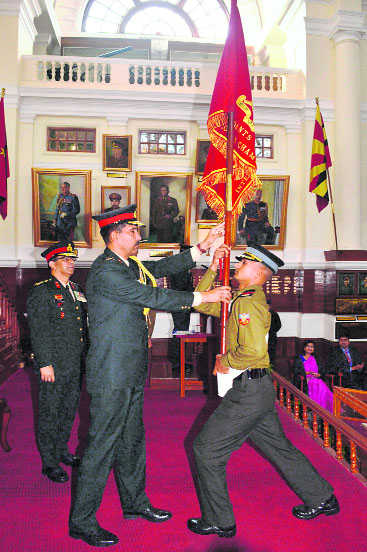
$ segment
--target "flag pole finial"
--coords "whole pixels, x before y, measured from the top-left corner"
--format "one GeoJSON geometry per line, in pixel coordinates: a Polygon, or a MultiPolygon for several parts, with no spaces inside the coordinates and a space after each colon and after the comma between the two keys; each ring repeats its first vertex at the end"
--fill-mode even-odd
{"type": "Polygon", "coordinates": [[[5,88],[2,88],[1,93],[1,98],[4,98],[5,96],[5,88]]]}
{"type": "Polygon", "coordinates": [[[317,105],[319,105],[319,97],[315,97],[316,106],[317,105]]]}

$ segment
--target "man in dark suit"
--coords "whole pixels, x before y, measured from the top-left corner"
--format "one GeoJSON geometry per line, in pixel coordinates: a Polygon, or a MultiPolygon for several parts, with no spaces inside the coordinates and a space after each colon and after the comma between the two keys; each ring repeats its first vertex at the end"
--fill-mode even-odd
{"type": "Polygon", "coordinates": [[[363,389],[364,387],[364,363],[358,350],[350,345],[349,336],[345,333],[339,336],[339,342],[332,352],[329,364],[327,371],[329,375],[334,375],[334,385],[340,385],[339,374],[342,374],[341,381],[341,387],[363,389]]]}
{"type": "Polygon", "coordinates": [[[86,299],[78,285],[70,281],[78,254],[72,242],[57,242],[42,253],[51,268],[51,278],[34,284],[29,294],[27,302],[27,309],[35,367],[39,378],[39,399],[38,444],[42,460],[42,472],[52,481],[61,483],[68,481],[68,474],[59,466],[59,462],[74,466],[79,464],[80,459],[69,452],[67,446],[79,399],[80,392],[81,364],[85,353],[87,330],[86,299]]]}
{"type": "Polygon", "coordinates": [[[135,204],[93,217],[99,224],[106,247],[105,252],[95,260],[89,272],[87,283],[87,295],[89,303],[89,319],[90,347],[86,365],[87,388],[91,398],[91,421],[88,444],[79,470],[75,501],[70,518],[70,536],[84,541],[93,546],[108,546],[118,543],[118,537],[99,526],[96,516],[110,471],[113,466],[121,504],[126,519],[143,518],[152,522],[163,522],[171,518],[171,513],[152,506],[145,492],[145,435],[143,421],[144,386],[147,374],[148,340],[147,315],[150,308],[159,310],[184,312],[203,302],[231,301],[230,287],[219,287],[211,291],[197,294],[191,291],[179,291],[157,288],[155,279],[190,269],[200,257],[224,231],[223,225],[213,228],[199,245],[180,254],[154,261],[139,261],[136,256],[141,238],[139,228],[142,224],[135,216],[135,204]]]}

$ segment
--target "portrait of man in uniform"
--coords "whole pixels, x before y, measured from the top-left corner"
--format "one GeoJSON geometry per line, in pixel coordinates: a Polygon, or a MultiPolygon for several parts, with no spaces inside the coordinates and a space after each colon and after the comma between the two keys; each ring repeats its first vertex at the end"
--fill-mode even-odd
{"type": "Polygon", "coordinates": [[[204,198],[203,194],[199,191],[197,191],[196,200],[196,222],[209,222],[218,220],[218,216],[216,212],[208,205],[204,198]]]}
{"type": "Polygon", "coordinates": [[[107,135],[103,134],[103,171],[118,171],[131,172],[131,159],[132,137],[131,135],[123,136],[117,136],[107,135]]]}
{"type": "Polygon", "coordinates": [[[139,217],[146,225],[144,236],[145,242],[142,247],[157,247],[163,244],[178,248],[180,243],[185,243],[189,240],[191,195],[192,175],[177,173],[157,173],[151,174],[137,173],[137,188],[136,193],[139,217]]]}
{"type": "Polygon", "coordinates": [[[33,215],[34,241],[36,246],[45,246],[61,240],[72,241],[79,247],[91,247],[91,233],[90,229],[91,219],[91,203],[90,199],[91,179],[91,171],[86,171],[55,169],[32,169],[33,191],[33,215]]]}
{"type": "Polygon", "coordinates": [[[284,246],[289,178],[288,176],[275,177],[265,176],[258,176],[262,184],[261,189],[256,189],[250,201],[245,202],[242,206],[234,230],[234,237],[235,247],[241,248],[244,245],[252,246],[257,245],[262,245],[270,248],[282,249],[284,246]]]}
{"type": "Polygon", "coordinates": [[[130,204],[130,190],[131,190],[129,186],[101,186],[101,212],[108,212],[112,210],[122,208],[129,204],[130,204]]]}
{"type": "MultiPolygon", "coordinates": [[[[345,296],[348,295],[353,295],[354,291],[354,274],[352,273],[339,273],[338,275],[339,291],[339,295],[345,296]]],[[[362,287],[362,283],[360,280],[359,286],[360,290],[362,287]]]]}
{"type": "Polygon", "coordinates": [[[210,140],[200,139],[198,139],[197,142],[196,159],[195,174],[200,175],[204,174],[205,167],[210,145],[210,140]]]}

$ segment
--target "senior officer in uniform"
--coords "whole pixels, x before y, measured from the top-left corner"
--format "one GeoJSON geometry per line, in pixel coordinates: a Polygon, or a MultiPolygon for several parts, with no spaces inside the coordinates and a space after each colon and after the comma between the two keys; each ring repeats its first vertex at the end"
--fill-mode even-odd
{"type": "Polygon", "coordinates": [[[70,281],[78,254],[72,242],[57,242],[42,253],[51,270],[51,277],[44,281],[36,283],[31,290],[27,302],[28,320],[35,366],[39,375],[39,413],[37,438],[42,461],[42,472],[54,482],[67,482],[68,474],[59,466],[60,462],[73,466],[79,465],[80,459],[69,452],[67,445],[75,416],[80,394],[81,366],[85,350],[87,333],[86,299],[77,283],[70,281]]]}
{"type": "Polygon", "coordinates": [[[153,507],[145,491],[145,438],[143,420],[143,408],[144,386],[147,374],[147,343],[148,333],[146,318],[149,309],[184,312],[195,304],[223,300],[229,303],[231,296],[229,286],[203,293],[185,292],[157,288],[154,277],[158,278],[190,269],[198,258],[223,234],[223,224],[212,229],[204,241],[197,246],[177,255],[157,261],[140,262],[136,257],[141,237],[139,230],[140,223],[136,218],[134,204],[124,208],[96,216],[106,245],[105,252],[95,260],[89,272],[87,283],[90,341],[86,370],[88,391],[91,397],[91,421],[88,446],[84,454],[79,473],[75,499],[70,518],[70,536],[84,541],[93,546],[106,546],[118,543],[118,537],[99,526],[96,517],[108,476],[113,466],[121,504],[126,519],[143,518],[152,522],[163,522],[171,517],[171,513],[153,507]]]}
{"type": "MultiPolygon", "coordinates": [[[[304,455],[291,444],[285,436],[275,409],[275,394],[269,371],[269,359],[267,351],[266,336],[270,326],[270,315],[262,286],[284,262],[261,246],[248,247],[236,266],[235,278],[239,283],[239,291],[234,293],[227,328],[227,346],[225,355],[217,355],[214,373],[226,374],[232,387],[227,391],[221,403],[208,420],[194,442],[194,451],[198,474],[199,499],[202,517],[188,519],[188,529],[201,535],[216,534],[222,537],[233,537],[236,532],[235,519],[226,484],[226,466],[232,452],[240,448],[248,437],[277,467],[289,485],[305,503],[293,508],[293,514],[300,519],[311,519],[321,514],[332,515],[340,510],[331,485],[319,475],[304,455]]],[[[229,254],[229,247],[224,245],[214,255],[212,263],[196,289],[200,291],[210,289],[215,280],[219,259],[224,253],[229,254]]],[[[220,313],[220,304],[196,307],[200,311],[217,317],[220,313]]]]}

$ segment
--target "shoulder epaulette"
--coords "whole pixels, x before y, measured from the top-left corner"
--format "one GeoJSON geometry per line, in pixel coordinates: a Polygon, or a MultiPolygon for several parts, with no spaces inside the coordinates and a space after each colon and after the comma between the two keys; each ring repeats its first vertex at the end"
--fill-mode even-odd
{"type": "Polygon", "coordinates": [[[249,297],[253,296],[256,290],[252,289],[248,290],[247,290],[241,293],[238,297],[249,297]]]}
{"type": "Polygon", "coordinates": [[[34,286],[38,286],[45,283],[49,282],[52,279],[51,278],[38,282],[34,283],[34,286]]]}
{"type": "Polygon", "coordinates": [[[107,257],[103,260],[108,261],[116,261],[122,264],[123,262],[122,260],[115,257],[107,257]]]}

